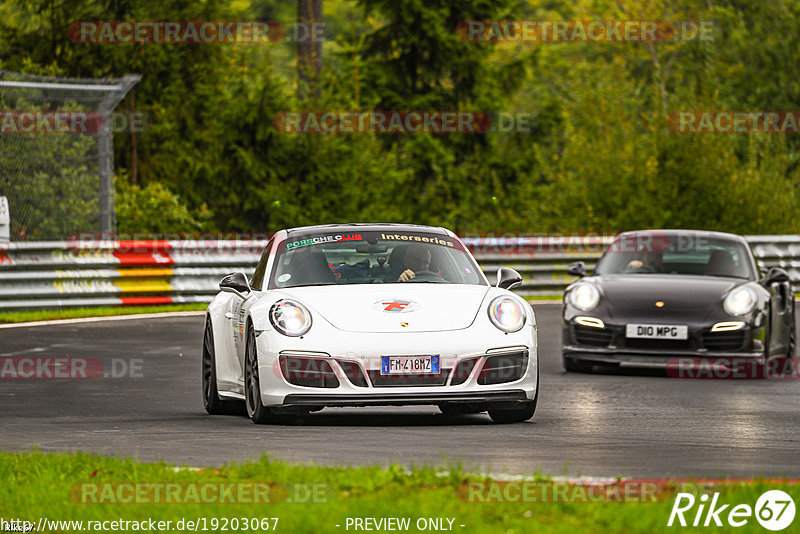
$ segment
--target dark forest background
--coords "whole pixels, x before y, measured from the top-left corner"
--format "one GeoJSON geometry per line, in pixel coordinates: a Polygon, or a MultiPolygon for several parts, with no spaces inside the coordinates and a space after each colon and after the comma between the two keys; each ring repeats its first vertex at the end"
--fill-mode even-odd
{"type": "Polygon", "coordinates": [[[0,69],[57,76],[114,77],[140,72],[142,80],[116,110],[144,112],[150,119],[143,133],[114,135],[119,232],[272,231],[286,226],[349,221],[398,221],[443,225],[459,232],[504,231],[608,232],[643,227],[693,227],[753,234],[800,232],[800,136],[768,134],[679,134],[667,129],[667,115],[682,110],[800,110],[800,3],[793,0],[375,0],[220,0],[163,2],[159,0],[8,0],[0,2],[0,69]],[[489,110],[531,116],[529,131],[494,132],[478,135],[296,135],[276,132],[272,121],[276,113],[289,110],[433,110],[489,110]],[[322,16],[325,43],[231,44],[83,44],[70,41],[66,28],[77,20],[274,20],[289,25],[300,19],[315,21],[322,16]],[[461,40],[455,30],[460,21],[473,19],[714,21],[713,40],[653,43],[476,43],[461,40]]]}

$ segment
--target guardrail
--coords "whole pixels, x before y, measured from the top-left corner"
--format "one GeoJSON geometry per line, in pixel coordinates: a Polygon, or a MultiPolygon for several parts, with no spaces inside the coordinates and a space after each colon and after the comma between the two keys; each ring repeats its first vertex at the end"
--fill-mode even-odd
{"type": "MultiPolygon", "coordinates": [[[[0,310],[72,307],[207,302],[217,293],[219,280],[232,271],[252,272],[266,243],[262,240],[197,241],[110,241],[83,243],[55,242],[0,243],[0,310]]],[[[581,259],[591,269],[611,238],[596,237],[574,238],[529,238],[464,238],[492,283],[499,266],[513,267],[523,275],[523,285],[515,291],[525,297],[559,294],[575,278],[566,274],[566,265],[581,259]]],[[[785,236],[751,236],[747,237],[762,269],[779,266],[787,270],[796,286],[800,283],[800,235],[785,236]]]]}

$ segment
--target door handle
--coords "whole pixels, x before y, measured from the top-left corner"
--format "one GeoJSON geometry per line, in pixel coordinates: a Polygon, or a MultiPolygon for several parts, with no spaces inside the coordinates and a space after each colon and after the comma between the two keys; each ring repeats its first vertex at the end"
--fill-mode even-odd
{"type": "Polygon", "coordinates": [[[226,312],[225,315],[226,318],[230,320],[233,320],[235,316],[230,312],[226,312]]]}

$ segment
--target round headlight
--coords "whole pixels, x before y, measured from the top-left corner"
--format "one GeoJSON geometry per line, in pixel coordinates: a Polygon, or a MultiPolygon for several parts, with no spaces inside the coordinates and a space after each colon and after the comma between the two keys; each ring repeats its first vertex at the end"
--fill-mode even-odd
{"type": "Polygon", "coordinates": [[[511,297],[500,296],[492,300],[489,306],[488,311],[491,322],[499,329],[509,333],[518,331],[524,326],[526,319],[525,312],[521,304],[511,297]]]}
{"type": "Polygon", "coordinates": [[[568,298],[570,303],[576,308],[582,311],[589,311],[595,308],[599,302],[600,297],[599,292],[593,284],[587,283],[578,283],[569,293],[568,298]]]}
{"type": "Polygon", "coordinates": [[[298,337],[303,335],[308,332],[312,324],[312,320],[310,312],[301,303],[291,300],[281,300],[274,304],[270,310],[270,320],[275,328],[281,333],[287,336],[294,337],[298,337]]]}
{"type": "Polygon", "coordinates": [[[752,311],[756,304],[757,297],[752,288],[746,286],[737,288],[728,293],[723,302],[723,307],[726,313],[733,316],[739,316],[744,315],[752,311]]]}

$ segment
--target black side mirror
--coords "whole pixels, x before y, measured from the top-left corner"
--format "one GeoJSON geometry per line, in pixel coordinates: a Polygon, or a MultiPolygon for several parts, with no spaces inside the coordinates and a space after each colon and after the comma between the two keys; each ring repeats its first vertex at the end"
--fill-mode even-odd
{"type": "Polygon", "coordinates": [[[496,287],[504,289],[511,289],[521,284],[522,282],[522,277],[517,271],[509,268],[502,267],[497,270],[497,282],[496,287]]]}
{"type": "Polygon", "coordinates": [[[248,282],[245,276],[242,272],[235,272],[224,277],[221,281],[219,285],[221,291],[235,294],[241,298],[246,299],[251,290],[248,282]]]}
{"type": "Polygon", "coordinates": [[[782,283],[787,282],[791,279],[788,274],[784,269],[777,267],[771,267],[766,276],[762,281],[762,285],[767,287],[775,283],[782,283]]]}
{"type": "Polygon", "coordinates": [[[584,277],[587,275],[585,263],[582,261],[578,261],[571,264],[567,267],[567,274],[576,276],[580,277],[584,277]]]}

